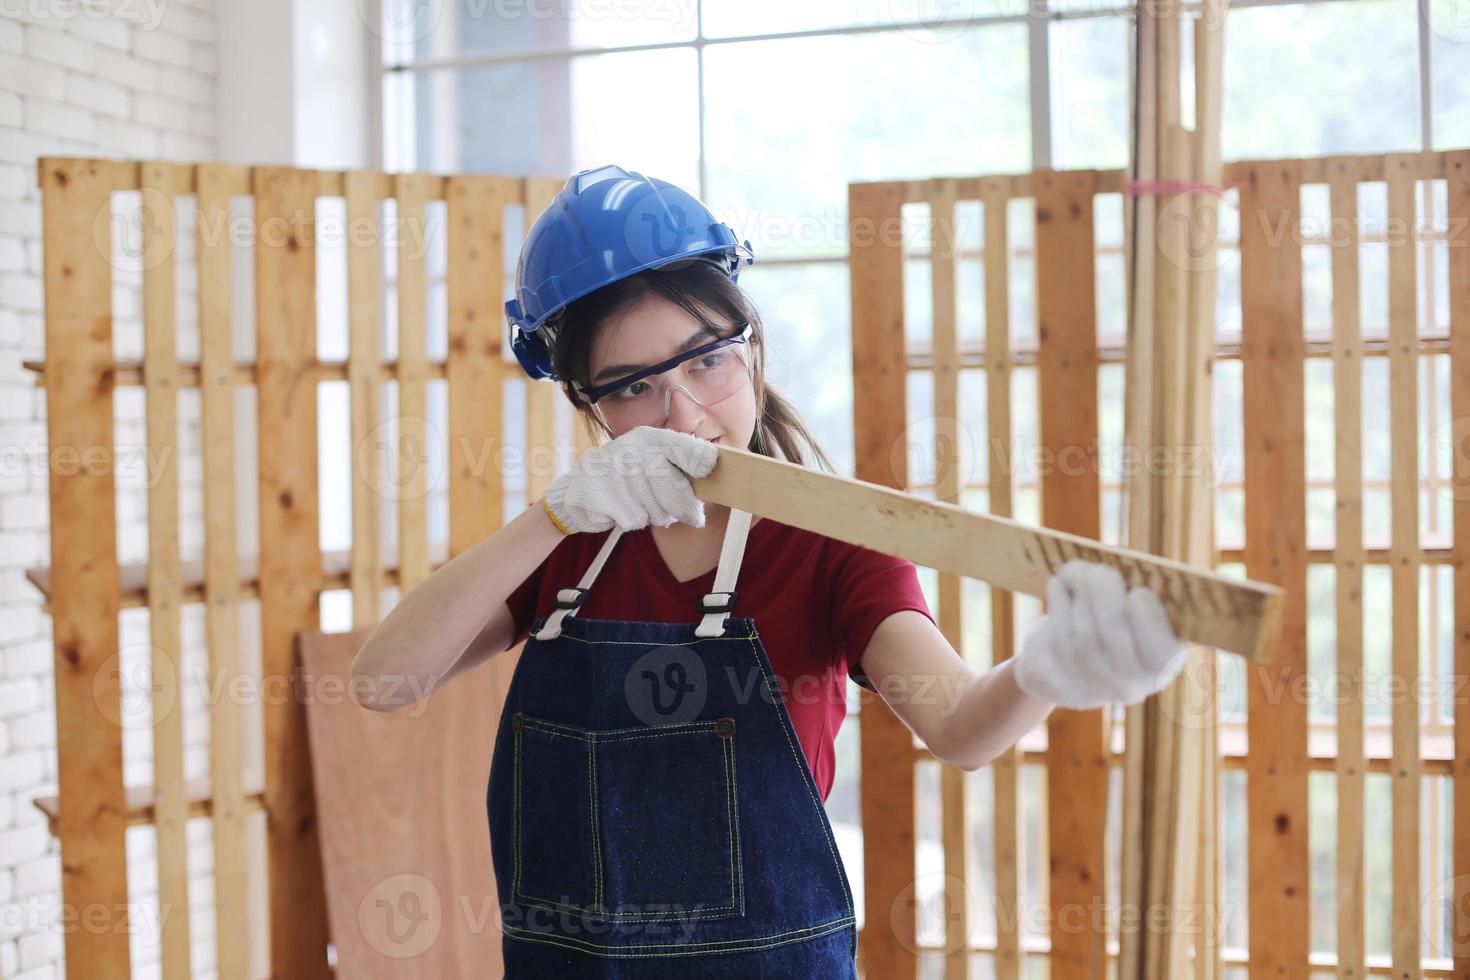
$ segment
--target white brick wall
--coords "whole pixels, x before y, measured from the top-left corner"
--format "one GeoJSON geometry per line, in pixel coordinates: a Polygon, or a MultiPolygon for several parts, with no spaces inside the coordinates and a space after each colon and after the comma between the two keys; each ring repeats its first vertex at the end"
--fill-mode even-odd
{"type": "MultiPolygon", "coordinates": [[[[44,467],[44,400],[20,361],[43,357],[40,210],[35,178],[38,155],[154,156],[187,161],[218,158],[214,110],[218,59],[215,0],[91,3],[37,0],[0,6],[0,974],[8,980],[53,980],[64,976],[62,933],[54,926],[60,901],[59,851],[32,799],[56,792],[56,741],[50,621],[23,572],[48,560],[48,497],[44,467]]],[[[130,282],[115,299],[115,325],[124,351],[140,350],[136,282],[130,282]]],[[[123,737],[128,775],[148,772],[151,741],[146,725],[129,724],[123,737]]],[[[191,862],[196,869],[196,895],[210,895],[208,842],[191,826],[191,862]]],[[[197,965],[212,965],[212,919],[205,907],[193,919],[197,965]]],[[[157,973],[156,933],[133,938],[135,976],[157,973]]],[[[141,399],[122,398],[118,427],[123,439],[138,439],[141,399]]],[[[156,904],[151,873],[141,867],[129,893],[135,902],[156,904]]],[[[119,514],[140,522],[146,512],[139,488],[127,488],[137,498],[123,501],[119,514]]],[[[152,833],[128,833],[129,855],[152,855],[152,833]]],[[[129,642],[146,635],[146,619],[124,618],[123,635],[129,642]]],[[[125,551],[147,537],[140,529],[129,528],[120,536],[125,551]]],[[[203,732],[189,737],[191,757],[203,732]]],[[[190,432],[184,443],[197,447],[198,437],[190,432]]]]}

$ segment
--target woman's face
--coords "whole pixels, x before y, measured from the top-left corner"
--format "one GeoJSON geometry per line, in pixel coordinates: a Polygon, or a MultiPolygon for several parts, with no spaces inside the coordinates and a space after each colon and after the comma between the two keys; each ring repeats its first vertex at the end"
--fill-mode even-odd
{"type": "MultiPolygon", "coordinates": [[[[604,322],[594,335],[589,362],[589,376],[594,384],[602,384],[655,364],[713,339],[700,321],[682,307],[658,294],[647,294],[636,303],[604,322]],[[616,365],[635,365],[602,378],[603,370],[616,365]],[[696,333],[700,337],[693,345],[688,343],[696,333]]],[[[756,423],[754,387],[747,376],[733,394],[710,406],[701,406],[681,388],[674,387],[669,394],[668,416],[662,427],[713,440],[718,438],[721,444],[743,449],[749,445],[756,423]]],[[[613,439],[634,427],[604,413],[613,439]]],[[[734,325],[712,316],[709,321],[726,334],[734,325]]],[[[751,356],[745,345],[734,345],[742,358],[751,356]]],[[[593,406],[594,411],[605,404],[612,396],[605,396],[593,406]]],[[[679,365],[671,373],[680,372],[685,365],[679,365]]]]}

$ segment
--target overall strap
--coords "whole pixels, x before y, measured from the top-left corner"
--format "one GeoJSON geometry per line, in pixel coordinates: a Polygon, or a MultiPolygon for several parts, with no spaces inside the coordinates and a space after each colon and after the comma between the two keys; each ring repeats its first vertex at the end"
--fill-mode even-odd
{"type": "Polygon", "coordinates": [[[718,637],[724,633],[726,617],[730,614],[738,597],[735,586],[744,553],[747,535],[752,519],[751,513],[731,507],[712,592],[704,594],[699,605],[699,611],[704,615],[694,633],[700,637],[718,637]]]}
{"type": "Polygon", "coordinates": [[[541,628],[533,634],[539,640],[555,639],[560,636],[562,622],[567,616],[575,614],[586,599],[588,591],[603,567],[623,531],[615,525],[577,587],[559,590],[556,599],[556,607],[541,628]]]}

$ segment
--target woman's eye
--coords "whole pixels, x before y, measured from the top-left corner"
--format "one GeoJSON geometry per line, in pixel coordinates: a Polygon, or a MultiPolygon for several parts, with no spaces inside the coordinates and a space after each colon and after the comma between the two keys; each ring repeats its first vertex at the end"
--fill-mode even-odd
{"type": "Polygon", "coordinates": [[[613,399],[624,400],[628,400],[642,393],[643,392],[633,390],[641,386],[646,387],[645,382],[635,382],[613,393],[613,399]]]}
{"type": "Polygon", "coordinates": [[[722,351],[716,351],[710,353],[699,359],[699,363],[702,367],[711,368],[718,366],[726,356],[726,352],[722,351]]]}

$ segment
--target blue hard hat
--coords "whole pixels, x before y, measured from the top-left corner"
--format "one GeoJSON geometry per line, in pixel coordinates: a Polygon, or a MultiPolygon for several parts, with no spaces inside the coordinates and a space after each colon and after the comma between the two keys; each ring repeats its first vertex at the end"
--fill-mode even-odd
{"type": "Polygon", "coordinates": [[[555,379],[548,333],[567,304],[600,288],[637,273],[679,261],[699,258],[716,263],[733,282],[738,280],[742,249],[748,265],[755,261],[748,239],[742,243],[698,198],[667,182],[610,165],[582,171],[572,176],[528,231],[517,264],[514,298],[506,302],[512,352],[531,379],[555,379]]]}

